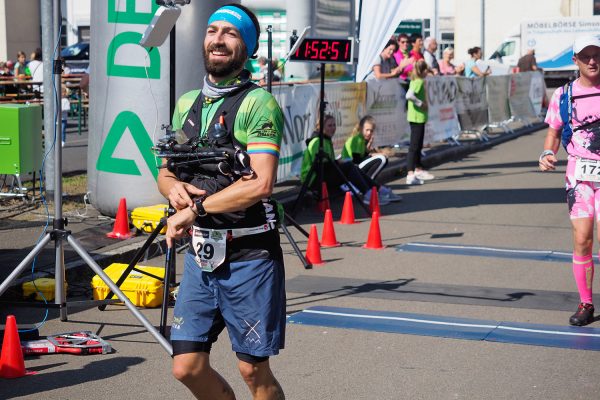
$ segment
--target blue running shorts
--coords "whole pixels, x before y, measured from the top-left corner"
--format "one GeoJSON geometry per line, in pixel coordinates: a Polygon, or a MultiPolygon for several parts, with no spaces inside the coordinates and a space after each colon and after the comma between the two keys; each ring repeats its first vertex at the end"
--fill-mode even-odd
{"type": "Polygon", "coordinates": [[[260,357],[276,355],[284,346],[286,315],[285,278],[283,262],[279,260],[267,259],[225,263],[212,272],[202,271],[190,253],[185,253],[184,270],[175,306],[171,334],[175,355],[195,351],[210,351],[210,345],[216,341],[223,328],[227,327],[233,351],[260,357]]]}

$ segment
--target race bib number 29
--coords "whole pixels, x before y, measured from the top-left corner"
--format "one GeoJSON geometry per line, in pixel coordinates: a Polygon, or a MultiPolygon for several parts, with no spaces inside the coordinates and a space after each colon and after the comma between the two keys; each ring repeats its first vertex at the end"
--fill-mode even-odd
{"type": "Polygon", "coordinates": [[[195,255],[195,260],[203,271],[211,272],[223,264],[226,256],[226,243],[227,239],[225,231],[221,230],[204,229],[194,226],[192,234],[192,244],[195,255]]]}

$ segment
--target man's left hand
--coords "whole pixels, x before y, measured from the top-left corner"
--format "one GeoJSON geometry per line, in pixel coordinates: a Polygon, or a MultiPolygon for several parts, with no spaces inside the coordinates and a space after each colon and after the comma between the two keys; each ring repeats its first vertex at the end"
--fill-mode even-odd
{"type": "Polygon", "coordinates": [[[174,239],[179,239],[185,236],[188,228],[192,225],[197,215],[189,207],[178,211],[173,215],[167,219],[167,229],[166,233],[167,245],[170,249],[174,239]]]}

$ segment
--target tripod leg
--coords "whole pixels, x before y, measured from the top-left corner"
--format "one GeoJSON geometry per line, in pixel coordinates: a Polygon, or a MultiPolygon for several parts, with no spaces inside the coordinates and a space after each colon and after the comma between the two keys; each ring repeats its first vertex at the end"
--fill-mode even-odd
{"type": "Polygon", "coordinates": [[[295,252],[302,262],[305,269],[312,269],[312,266],[306,259],[303,255],[295,241],[291,235],[284,222],[281,222],[281,227],[288,240],[292,246],[295,252]]]}
{"type": "Polygon", "coordinates": [[[166,254],[165,267],[165,274],[163,284],[163,299],[161,309],[161,317],[160,321],[159,330],[162,336],[166,337],[166,325],[168,310],[171,278],[171,274],[174,269],[174,264],[175,258],[173,254],[175,248],[167,248],[166,254]]]}
{"type": "Polygon", "coordinates": [[[59,306],[59,316],[61,321],[67,321],[68,318],[67,313],[65,282],[64,246],[63,240],[64,238],[63,231],[57,231],[55,234],[55,304],[59,306]]]}
{"type": "Polygon", "coordinates": [[[71,246],[86,263],[118,297],[122,301],[135,317],[167,352],[170,356],[173,354],[172,346],[158,331],[117,286],[111,280],[102,269],[82,247],[78,241],[73,236],[69,235],[67,238],[68,242],[71,246]]]}
{"type": "Polygon", "coordinates": [[[32,261],[41,251],[45,245],[49,243],[51,239],[50,233],[46,233],[46,234],[42,239],[21,262],[13,271],[2,283],[0,286],[0,296],[4,293],[9,286],[11,282],[15,280],[22,272],[32,261]]]}
{"type": "MultiPolygon", "coordinates": [[[[334,161],[330,161],[330,165],[331,163],[335,168],[340,177],[343,179],[352,192],[356,198],[360,199],[364,196],[359,197],[359,193],[354,189],[353,185],[349,182],[347,178],[344,174],[340,167],[335,160],[334,161]]],[[[367,216],[371,215],[369,208],[361,201],[359,201],[359,205],[364,209],[367,216]]],[[[326,157],[328,157],[327,154],[326,157]]]]}
{"type": "Polygon", "coordinates": [[[284,220],[289,222],[297,229],[307,238],[309,237],[309,234],[288,214],[284,210],[284,220]]]}
{"type": "MultiPolygon", "coordinates": [[[[154,240],[157,236],[166,223],[166,218],[162,218],[159,222],[156,227],[142,246],[136,253],[131,261],[116,282],[116,286],[120,287],[127,278],[129,274],[135,267],[138,262],[142,257],[146,251],[152,244],[154,240]]],[[[114,293],[110,289],[105,298],[105,300],[112,298],[114,293]]],[[[105,304],[98,306],[99,310],[103,311],[106,309],[106,305],[105,304]]]]}
{"type": "Polygon", "coordinates": [[[312,177],[315,172],[316,164],[316,162],[313,162],[304,182],[301,188],[301,190],[299,194],[296,199],[292,208],[292,216],[295,216],[297,212],[297,209],[301,200],[303,199],[305,195],[312,177]]]}

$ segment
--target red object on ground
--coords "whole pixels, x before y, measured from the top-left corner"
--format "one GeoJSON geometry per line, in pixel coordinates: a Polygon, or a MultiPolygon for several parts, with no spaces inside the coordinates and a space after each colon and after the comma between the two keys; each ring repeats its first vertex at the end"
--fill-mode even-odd
{"type": "Polygon", "coordinates": [[[379,224],[379,215],[377,212],[373,212],[369,231],[369,235],[366,243],[363,247],[367,249],[383,249],[384,247],[382,242],[379,224]]]}
{"type": "Polygon", "coordinates": [[[309,264],[316,265],[322,264],[324,263],[321,257],[320,246],[318,239],[318,235],[316,225],[312,223],[308,240],[308,244],[305,257],[309,264]]]}
{"type": "Polygon", "coordinates": [[[321,199],[319,199],[317,207],[318,207],[319,211],[324,212],[328,209],[330,209],[330,205],[328,191],[326,182],[322,182],[321,199]]]}
{"type": "Polygon", "coordinates": [[[380,215],[381,214],[379,202],[378,197],[378,191],[376,187],[373,187],[371,190],[370,202],[369,204],[370,210],[372,213],[376,212],[380,215]]]}
{"type": "Polygon", "coordinates": [[[325,211],[324,225],[322,234],[321,245],[323,247],[336,247],[342,245],[337,241],[336,236],[334,229],[332,213],[330,209],[325,211]]]}
{"type": "Polygon", "coordinates": [[[8,315],[6,321],[5,330],[0,361],[0,378],[18,378],[32,373],[25,370],[23,354],[17,328],[16,320],[13,315],[8,315]]]}
{"type": "Polygon", "coordinates": [[[353,205],[353,198],[351,192],[346,192],[340,222],[342,224],[356,224],[353,205]]]}
{"type": "Polygon", "coordinates": [[[106,234],[107,237],[111,238],[124,239],[129,239],[132,235],[129,226],[129,220],[127,211],[126,200],[125,198],[121,198],[120,201],[115,221],[112,231],[106,234]]]}

